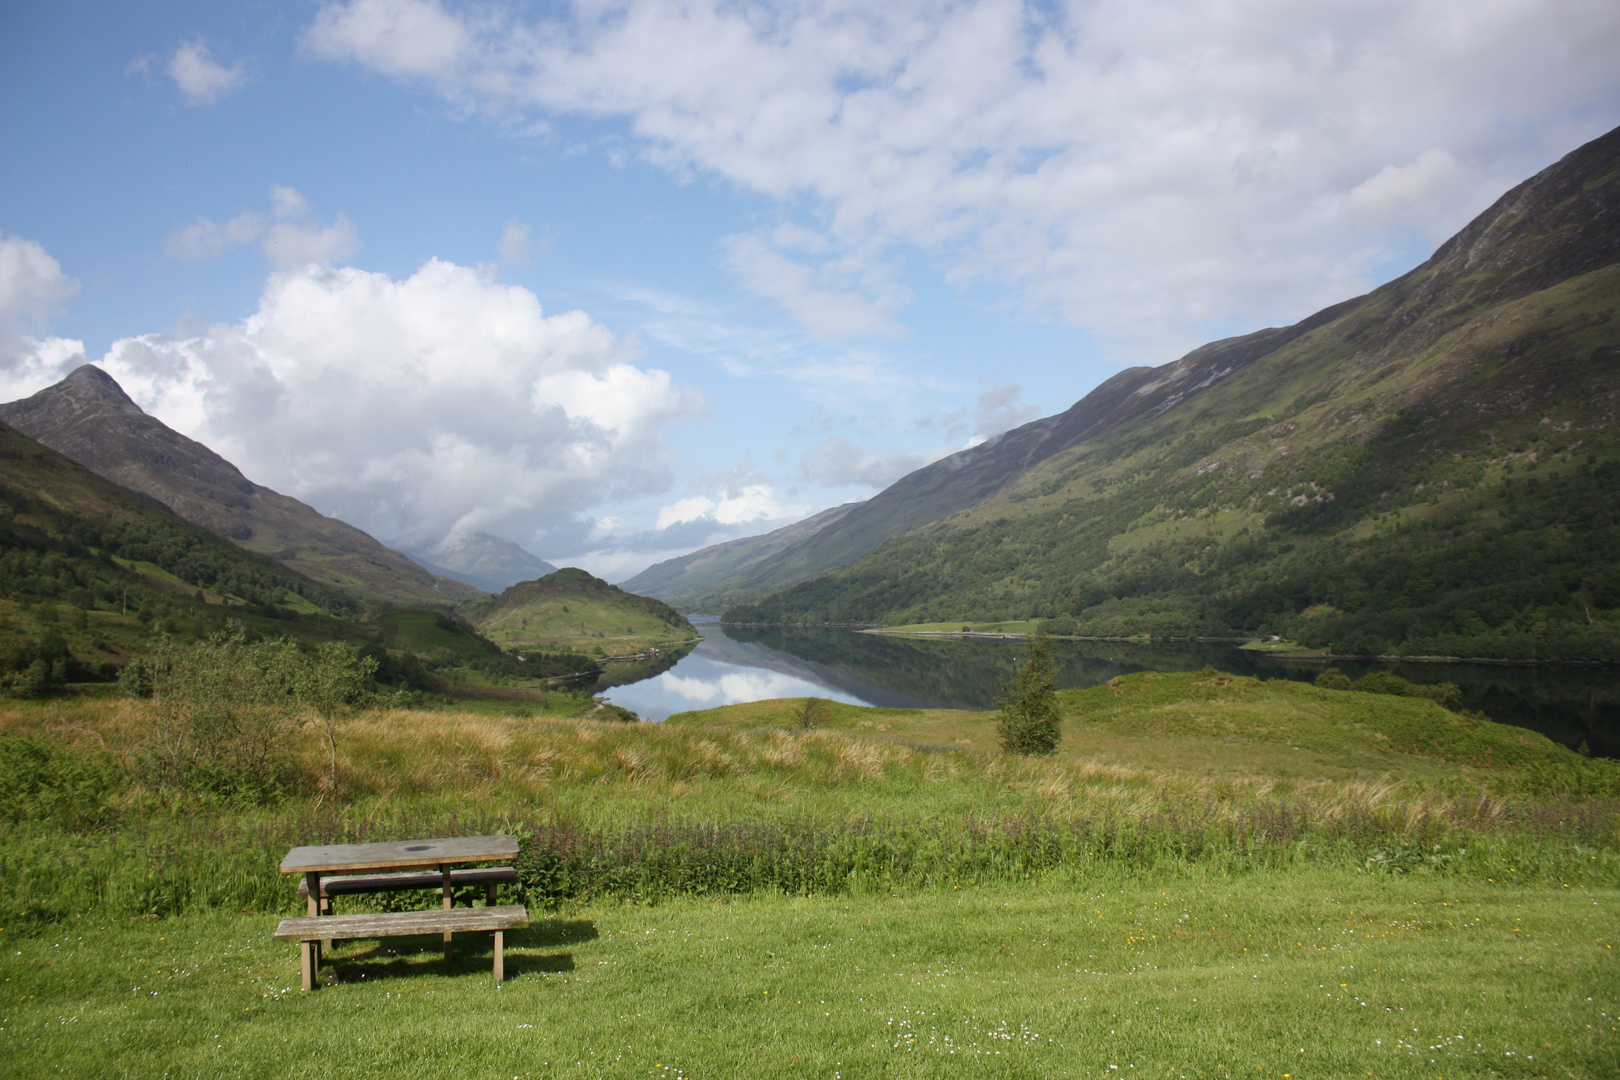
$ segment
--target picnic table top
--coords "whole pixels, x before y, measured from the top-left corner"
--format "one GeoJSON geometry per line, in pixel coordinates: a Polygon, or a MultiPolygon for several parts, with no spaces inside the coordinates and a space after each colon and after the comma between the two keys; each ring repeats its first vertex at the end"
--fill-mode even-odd
{"type": "Polygon", "coordinates": [[[298,873],[398,869],[439,866],[450,863],[491,861],[516,858],[519,848],[517,838],[509,835],[437,838],[368,843],[294,847],[280,863],[282,873],[298,873]]]}

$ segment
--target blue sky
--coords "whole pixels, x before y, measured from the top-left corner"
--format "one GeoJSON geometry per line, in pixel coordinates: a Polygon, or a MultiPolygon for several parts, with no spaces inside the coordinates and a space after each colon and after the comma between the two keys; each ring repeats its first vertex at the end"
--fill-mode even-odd
{"type": "Polygon", "coordinates": [[[1589,2],[1125,3],[461,3],[420,0],[315,3],[7,3],[0,14],[0,399],[30,394],[88,359],[109,369],[145,409],[231,458],[251,477],[405,546],[441,549],[478,530],[504,535],[551,561],[622,579],[654,561],[870,495],[914,467],[1072,402],[1124,365],[1166,363],[1205,340],[1295,320],[1402,272],[1513,184],[1620,121],[1620,7],[1589,2]]]}

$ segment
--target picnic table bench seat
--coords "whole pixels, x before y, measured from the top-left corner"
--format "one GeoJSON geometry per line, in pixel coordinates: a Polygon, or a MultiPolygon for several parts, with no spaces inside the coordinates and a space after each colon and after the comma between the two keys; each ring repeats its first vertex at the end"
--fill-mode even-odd
{"type": "MultiPolygon", "coordinates": [[[[440,871],[427,872],[324,876],[319,880],[323,911],[330,911],[330,897],[341,895],[424,889],[443,889],[443,878],[440,871]]],[[[516,885],[518,881],[517,871],[511,867],[483,867],[450,870],[450,886],[455,887],[484,885],[486,889],[486,902],[491,905],[495,903],[497,887],[502,884],[516,885]]],[[[300,880],[296,893],[301,900],[308,900],[308,881],[300,880]]]]}
{"type": "Polygon", "coordinates": [[[529,919],[523,905],[497,905],[492,906],[368,914],[288,917],[282,919],[273,935],[274,940],[299,942],[303,990],[314,990],[319,953],[317,944],[324,939],[365,939],[436,934],[442,934],[447,939],[455,932],[494,931],[493,977],[497,983],[504,980],[504,930],[526,927],[529,919]]]}

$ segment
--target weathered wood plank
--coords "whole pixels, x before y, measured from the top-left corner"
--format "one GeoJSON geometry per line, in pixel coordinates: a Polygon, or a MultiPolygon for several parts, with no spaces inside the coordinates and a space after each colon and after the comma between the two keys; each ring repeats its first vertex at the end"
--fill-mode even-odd
{"type": "Polygon", "coordinates": [[[404,869],[422,867],[438,867],[448,863],[508,860],[517,857],[519,846],[516,837],[508,835],[436,838],[375,843],[295,847],[282,861],[279,867],[283,873],[299,873],[360,870],[404,869]]]}
{"type": "Polygon", "coordinates": [[[434,910],[312,917],[290,917],[282,919],[273,935],[274,940],[303,941],[330,938],[350,940],[388,937],[515,929],[529,925],[526,910],[521,904],[434,910]]]}
{"type": "MultiPolygon", "coordinates": [[[[412,890],[442,889],[442,878],[440,873],[407,873],[331,876],[321,878],[321,890],[323,897],[361,893],[412,890]]],[[[464,868],[451,871],[452,885],[458,887],[474,885],[496,886],[502,884],[518,884],[517,871],[509,866],[488,868],[464,868]]],[[[307,882],[301,881],[297,892],[300,899],[307,899],[307,882]]]]}

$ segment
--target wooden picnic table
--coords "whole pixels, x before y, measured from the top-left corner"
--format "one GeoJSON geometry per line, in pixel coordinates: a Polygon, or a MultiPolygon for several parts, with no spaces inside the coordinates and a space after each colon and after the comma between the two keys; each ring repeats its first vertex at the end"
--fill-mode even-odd
{"type": "MultiPolygon", "coordinates": [[[[452,868],[455,864],[514,860],[519,850],[517,837],[500,834],[496,835],[294,847],[280,863],[282,873],[303,873],[307,889],[307,910],[310,917],[322,916],[320,882],[323,875],[338,873],[358,874],[371,872],[437,868],[442,878],[442,907],[447,910],[452,907],[452,868]]],[[[446,960],[451,957],[451,934],[445,931],[443,937],[446,960]]]]}

